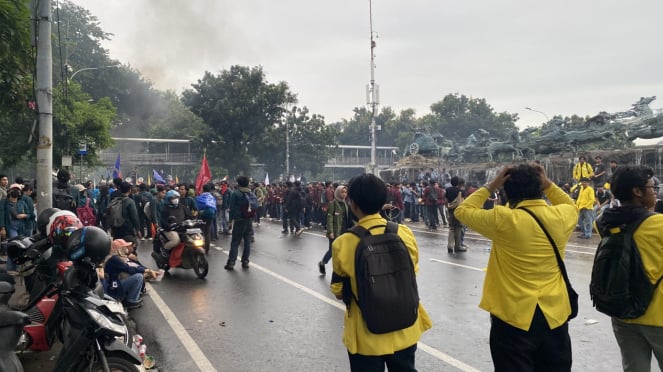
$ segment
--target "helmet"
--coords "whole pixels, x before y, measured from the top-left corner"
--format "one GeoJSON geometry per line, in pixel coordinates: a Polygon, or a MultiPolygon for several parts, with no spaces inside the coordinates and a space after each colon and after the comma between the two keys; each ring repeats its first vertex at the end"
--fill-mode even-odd
{"type": "Polygon", "coordinates": [[[180,196],[179,192],[175,190],[171,190],[166,193],[166,200],[169,201],[174,198],[179,198],[180,196]]]}
{"type": "Polygon", "coordinates": [[[37,219],[37,223],[38,231],[41,235],[45,237],[48,233],[47,230],[47,226],[52,215],[57,212],[61,210],[57,208],[47,208],[40,213],[37,219]]]}
{"type": "Polygon", "coordinates": [[[68,237],[76,230],[84,226],[83,225],[75,214],[70,211],[62,210],[53,214],[50,218],[46,230],[50,242],[55,246],[63,247],[67,242],[68,237]]]}
{"type": "Polygon", "coordinates": [[[20,265],[32,258],[28,256],[28,249],[35,243],[28,237],[21,237],[19,236],[9,241],[7,245],[7,255],[16,263],[20,265]]]}
{"type": "Polygon", "coordinates": [[[111,240],[107,233],[101,228],[93,226],[87,226],[77,230],[72,233],[67,242],[65,251],[68,258],[73,261],[82,261],[87,258],[93,263],[96,264],[103,262],[110,252],[111,246],[111,240]]]}

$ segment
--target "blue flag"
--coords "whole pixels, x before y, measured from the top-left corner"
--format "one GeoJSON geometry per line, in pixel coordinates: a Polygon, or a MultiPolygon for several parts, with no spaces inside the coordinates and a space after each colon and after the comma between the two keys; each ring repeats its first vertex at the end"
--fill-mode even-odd
{"type": "Polygon", "coordinates": [[[153,175],[155,184],[156,183],[166,184],[167,183],[160,175],[157,171],[153,169],[153,175]]]}
{"type": "Polygon", "coordinates": [[[123,178],[122,175],[120,168],[120,154],[119,152],[114,166],[113,173],[113,178],[123,178]]]}

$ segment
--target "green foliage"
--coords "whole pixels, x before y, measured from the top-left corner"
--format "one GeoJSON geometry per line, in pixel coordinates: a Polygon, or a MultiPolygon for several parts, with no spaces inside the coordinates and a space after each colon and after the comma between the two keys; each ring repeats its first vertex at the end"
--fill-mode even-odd
{"type": "Polygon", "coordinates": [[[441,133],[445,138],[463,142],[467,137],[481,129],[486,130],[491,138],[504,139],[513,131],[518,129],[515,124],[518,118],[517,114],[499,113],[495,113],[492,107],[486,103],[485,99],[469,98],[464,95],[454,94],[449,94],[440,101],[431,105],[432,117],[426,119],[430,122],[432,131],[441,133]]]}
{"type": "Polygon", "coordinates": [[[78,145],[84,141],[87,145],[87,154],[84,159],[88,164],[95,164],[100,150],[112,146],[113,142],[110,133],[110,125],[115,116],[115,108],[108,97],[103,98],[95,102],[90,102],[91,98],[88,94],[83,92],[78,84],[72,82],[69,86],[67,98],[62,96],[62,89],[54,89],[54,105],[53,109],[54,115],[54,136],[53,157],[57,164],[63,155],[76,155],[78,151],[78,145]]]}
{"type": "Polygon", "coordinates": [[[337,131],[334,127],[325,125],[324,118],[318,115],[310,115],[307,107],[301,108],[294,106],[285,118],[285,123],[270,127],[264,133],[261,141],[262,145],[256,149],[256,157],[259,162],[264,164],[267,171],[271,174],[285,174],[286,138],[286,129],[289,134],[290,173],[307,173],[316,176],[322,171],[327,160],[332,156],[334,141],[337,131]]]}
{"type": "Polygon", "coordinates": [[[224,70],[218,76],[207,72],[190,89],[183,92],[182,102],[195,114],[201,117],[210,128],[211,134],[205,141],[214,141],[221,146],[208,146],[208,156],[210,160],[225,164],[232,176],[242,173],[249,174],[251,160],[264,144],[259,141],[265,134],[268,129],[280,122],[286,105],[295,103],[296,99],[285,82],[274,84],[267,82],[261,67],[251,67],[233,66],[228,70],[224,70]]]}

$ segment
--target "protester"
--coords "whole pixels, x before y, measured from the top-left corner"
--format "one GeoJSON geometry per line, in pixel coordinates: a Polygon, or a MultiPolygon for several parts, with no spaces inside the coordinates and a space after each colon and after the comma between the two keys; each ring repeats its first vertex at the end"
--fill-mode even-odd
{"type": "Polygon", "coordinates": [[[586,178],[591,179],[594,175],[594,171],[591,165],[586,162],[585,156],[579,156],[579,162],[574,166],[572,174],[573,178],[578,183],[582,178],[586,178]]]}
{"type": "Polygon", "coordinates": [[[351,217],[349,208],[346,203],[347,191],[347,187],[343,185],[336,187],[334,195],[335,199],[328,204],[327,215],[327,237],[329,242],[327,251],[320,262],[318,264],[320,274],[324,275],[326,272],[325,266],[331,258],[332,254],[332,245],[333,241],[346,231],[350,227],[351,221],[351,217]]]}
{"type": "Polygon", "coordinates": [[[576,205],[579,211],[579,218],[578,223],[581,229],[581,234],[577,237],[585,239],[590,239],[592,235],[594,218],[595,216],[594,209],[596,201],[595,193],[594,189],[590,186],[588,178],[583,177],[580,180],[581,187],[576,201],[576,205]]]}
{"type": "MultiPolygon", "coordinates": [[[[663,285],[659,284],[645,313],[640,317],[633,319],[624,319],[612,318],[613,331],[621,352],[623,370],[630,372],[650,371],[652,351],[658,362],[659,368],[663,371],[663,285]]],[[[652,169],[644,166],[629,166],[623,165],[615,170],[611,184],[611,190],[616,198],[620,200],[621,206],[605,210],[597,222],[600,231],[627,224],[637,219],[654,207],[657,199],[652,169]]],[[[633,233],[633,238],[640,255],[643,267],[652,285],[663,275],[663,224],[663,215],[656,214],[645,219],[633,233]]]]}
{"type": "Polygon", "coordinates": [[[572,353],[567,320],[572,311],[566,285],[560,270],[553,247],[543,231],[534,218],[522,209],[527,209],[539,219],[551,236],[563,258],[568,240],[575,227],[578,213],[570,197],[549,179],[540,165],[523,164],[516,167],[504,167],[495,179],[469,196],[455,211],[455,217],[493,242],[484,281],[482,298],[479,306],[491,314],[490,348],[495,371],[571,371],[572,353]],[[503,186],[509,207],[497,206],[489,210],[482,208],[486,200],[503,186]],[[548,205],[542,195],[542,191],[552,204],[548,205]]]}
{"type": "MultiPolygon", "coordinates": [[[[343,341],[348,351],[351,371],[383,371],[385,363],[390,371],[415,371],[415,354],[418,342],[423,332],[431,328],[432,323],[424,307],[419,302],[417,319],[410,327],[382,334],[370,333],[357,303],[352,299],[346,310],[343,341]]],[[[364,174],[351,179],[348,188],[348,202],[351,212],[359,219],[358,224],[368,230],[372,234],[380,234],[385,230],[380,226],[386,226],[386,220],[381,217],[379,213],[387,199],[387,188],[383,181],[371,174],[364,174]]],[[[343,298],[344,286],[349,285],[353,296],[357,297],[356,290],[357,286],[355,270],[355,253],[360,239],[354,234],[346,233],[336,239],[332,246],[333,275],[331,282],[331,291],[339,299],[343,298]]],[[[414,268],[414,272],[418,272],[418,247],[413,233],[406,225],[399,225],[398,234],[408,249],[414,268]]]]}
{"type": "Polygon", "coordinates": [[[142,265],[129,265],[126,248],[132,244],[120,239],[116,239],[112,242],[111,249],[111,253],[104,263],[104,291],[114,298],[124,303],[126,307],[130,309],[141,307],[143,300],[141,294],[144,283],[144,274],[146,270],[142,265]]]}
{"type": "Polygon", "coordinates": [[[249,265],[251,245],[252,223],[252,218],[243,216],[242,213],[242,206],[246,206],[249,202],[244,194],[249,192],[249,178],[245,176],[239,176],[237,179],[238,188],[231,193],[229,203],[229,217],[233,223],[229,257],[224,269],[229,270],[234,270],[234,266],[237,259],[240,241],[243,240],[244,244],[241,258],[242,268],[248,269],[249,265]]]}

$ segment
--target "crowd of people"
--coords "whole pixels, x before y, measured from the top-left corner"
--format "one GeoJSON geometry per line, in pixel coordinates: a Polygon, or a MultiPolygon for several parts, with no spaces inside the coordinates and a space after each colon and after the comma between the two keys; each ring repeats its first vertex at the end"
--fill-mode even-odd
{"type": "MultiPolygon", "coordinates": [[[[349,305],[357,301],[358,279],[354,270],[360,238],[345,233],[359,226],[369,229],[385,226],[385,219],[399,223],[398,235],[409,253],[415,273],[418,268],[418,249],[413,233],[404,223],[423,222],[429,232],[448,227],[447,249],[450,254],[467,252],[464,236],[468,227],[493,241],[480,306],[491,315],[490,347],[495,371],[553,370],[570,372],[573,358],[568,326],[573,309],[563,261],[566,246],[574,231],[579,230],[578,238],[591,238],[598,218],[601,225],[623,222],[637,209],[662,212],[663,204],[658,196],[659,182],[649,167],[621,165],[612,160],[607,168],[598,155],[592,167],[582,155],[572,171],[569,182],[550,180],[539,163],[503,167],[496,177],[481,187],[444,171],[423,173],[417,182],[387,184],[373,175],[358,176],[346,183],[289,181],[276,184],[253,182],[244,175],[230,183],[225,180],[204,185],[197,192],[194,185],[182,184],[133,185],[117,177],[111,184],[71,184],[67,170],[61,170],[53,187],[53,206],[70,212],[81,220],[102,227],[113,236],[111,253],[98,273],[107,292],[131,308],[141,306],[145,280],[157,279],[159,273],[142,265],[135,250],[140,241],[157,239],[157,227],[166,235],[166,242],[177,242],[169,228],[172,223],[191,218],[204,219],[205,249],[221,235],[232,235],[226,270],[233,270],[238,258],[243,269],[250,268],[250,254],[255,228],[266,218],[282,224],[282,233],[300,237],[303,231],[316,225],[325,230],[329,245],[317,265],[321,275],[326,275],[326,265],[333,260],[332,293],[347,302],[344,337],[352,370],[383,370],[385,364],[396,370],[414,371],[414,356],[420,335],[433,325],[421,303],[415,322],[411,326],[384,334],[374,334],[366,330],[362,311],[349,305]],[[257,210],[248,217],[245,211],[248,193],[254,195],[258,202],[257,210]]],[[[652,352],[663,366],[662,289],[658,289],[647,312],[639,318],[628,320],[613,318],[613,329],[621,351],[624,370],[633,371],[647,370],[652,352]]],[[[34,185],[17,183],[9,185],[7,177],[0,174],[0,234],[3,239],[35,232],[34,185]]],[[[663,218],[658,214],[638,227],[634,236],[649,278],[655,279],[663,275],[662,236],[663,218]]]]}

